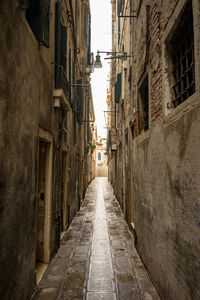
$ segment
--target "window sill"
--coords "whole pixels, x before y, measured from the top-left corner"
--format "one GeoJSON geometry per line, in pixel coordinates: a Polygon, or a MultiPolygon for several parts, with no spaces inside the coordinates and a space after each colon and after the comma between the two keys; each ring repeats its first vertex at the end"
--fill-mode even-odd
{"type": "Polygon", "coordinates": [[[200,90],[196,92],[191,96],[183,102],[177,106],[177,107],[173,109],[165,116],[164,121],[167,122],[171,122],[176,120],[182,116],[186,114],[193,109],[198,106],[199,106],[200,92],[200,90]]]}
{"type": "Polygon", "coordinates": [[[64,91],[62,90],[64,89],[54,89],[53,93],[54,101],[54,107],[58,107],[56,108],[62,107],[66,110],[69,111],[71,110],[70,106],[70,102],[69,101],[65,95],[64,91]]]}

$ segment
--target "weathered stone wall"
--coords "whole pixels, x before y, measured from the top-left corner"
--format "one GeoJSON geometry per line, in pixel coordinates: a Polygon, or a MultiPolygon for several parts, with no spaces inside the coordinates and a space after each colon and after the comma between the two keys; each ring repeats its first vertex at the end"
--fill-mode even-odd
{"type": "MultiPolygon", "coordinates": [[[[50,41],[51,47],[47,48],[38,42],[26,20],[24,10],[20,9],[18,0],[1,0],[0,7],[0,27],[1,31],[0,40],[0,127],[0,216],[1,223],[0,230],[0,294],[2,299],[28,300],[36,285],[35,271],[36,255],[36,225],[37,219],[36,212],[38,160],[39,150],[39,127],[52,136],[52,146],[53,150],[52,159],[52,176],[50,184],[52,192],[50,205],[51,209],[50,226],[50,257],[56,249],[56,225],[58,231],[58,219],[61,215],[63,191],[63,173],[62,156],[63,148],[62,138],[63,114],[62,107],[55,108],[53,95],[54,85],[54,56],[55,0],[51,1],[52,8],[50,41]]],[[[70,207],[70,223],[79,206],[79,202],[84,196],[84,192],[88,183],[87,169],[83,167],[86,136],[85,125],[79,125],[71,109],[68,108],[67,146],[65,150],[67,154],[67,176],[68,180],[67,203],[70,207]],[[80,189],[79,173],[83,169],[82,177],[84,182],[84,188],[80,189]],[[74,138],[74,124],[76,124],[76,142],[74,138]],[[82,134],[83,138],[79,139],[82,134]]],[[[84,27],[79,23],[79,36],[83,40],[80,48],[83,53],[79,72],[85,72],[85,61],[87,56],[85,35],[83,33],[84,27]]],[[[81,2],[80,7],[80,16],[84,11],[81,2]]],[[[86,102],[86,96],[83,92],[83,102],[86,102]]],[[[87,109],[82,119],[86,118],[87,109]]],[[[82,15],[81,20],[85,22],[82,15]]],[[[80,74],[76,74],[78,79],[80,74]]],[[[59,235],[57,239],[59,244],[59,235]]]]}
{"type": "MultiPolygon", "coordinates": [[[[192,0],[193,9],[195,68],[195,93],[188,99],[177,107],[173,108],[172,102],[170,61],[167,44],[180,19],[181,12],[188,1],[183,0],[153,1],[143,1],[134,1],[134,10],[137,15],[134,19],[133,34],[133,61],[132,70],[134,92],[133,99],[124,90],[116,110],[119,111],[117,129],[117,150],[115,154],[116,158],[110,161],[109,174],[110,179],[115,178],[113,185],[115,193],[128,221],[134,228],[137,248],[153,282],[162,299],[169,300],[195,300],[200,299],[200,261],[199,256],[200,246],[199,242],[200,218],[199,184],[200,174],[200,161],[199,157],[200,137],[200,91],[200,53],[199,49],[200,31],[200,0],[192,0]],[[147,73],[149,88],[149,128],[145,131],[141,129],[140,102],[140,87],[147,73]],[[114,163],[116,169],[112,168],[114,163]],[[133,108],[131,104],[133,100],[133,108]]],[[[120,49],[130,41],[122,35],[120,49]]],[[[125,89],[129,88],[128,82],[121,88],[125,89]]]]}
{"type": "MultiPolygon", "coordinates": [[[[200,173],[199,169],[200,165],[199,154],[200,141],[199,136],[200,120],[199,116],[200,108],[200,94],[197,84],[196,93],[175,109],[166,110],[167,102],[166,95],[163,91],[166,86],[166,79],[163,66],[165,53],[163,45],[165,41],[162,37],[165,33],[166,28],[170,22],[175,26],[178,19],[178,14],[172,15],[177,7],[183,7],[185,1],[172,1],[155,1],[151,3],[143,1],[138,17],[135,21],[135,25],[138,30],[135,34],[135,65],[134,84],[136,88],[135,101],[138,101],[137,87],[142,74],[146,71],[150,76],[150,95],[149,100],[151,117],[149,130],[140,134],[132,141],[132,182],[134,213],[134,222],[136,234],[136,245],[144,263],[162,299],[171,300],[196,300],[200,298],[199,282],[200,278],[200,261],[199,256],[200,246],[199,242],[200,218],[199,183],[200,173]],[[143,37],[146,29],[145,12],[146,3],[151,5],[150,33],[151,41],[150,47],[149,58],[145,63],[146,43],[143,37]]],[[[199,10],[198,1],[193,1],[195,21],[199,10]]],[[[199,28],[197,21],[195,27],[199,28]]],[[[198,74],[199,64],[196,69],[198,74]]],[[[199,56],[195,57],[199,62],[199,56]]]]}
{"type": "Polygon", "coordinates": [[[1,201],[0,216],[1,221],[0,236],[1,249],[0,260],[0,292],[2,299],[14,299],[13,294],[16,299],[27,299],[35,286],[35,230],[36,196],[36,173],[38,126],[40,117],[41,124],[51,130],[51,108],[43,103],[52,102],[52,79],[44,65],[38,51],[38,44],[26,22],[23,12],[16,5],[16,1],[6,1],[2,0],[0,7],[0,27],[1,31],[0,44],[0,121],[0,135],[1,139],[0,148],[1,157],[0,190],[0,197],[1,201]]]}
{"type": "Polygon", "coordinates": [[[200,261],[199,256],[200,246],[198,237],[200,228],[200,204],[199,197],[200,189],[199,185],[200,171],[199,149],[200,145],[199,131],[200,125],[200,107],[199,103],[200,97],[200,93],[195,97],[196,105],[189,107],[187,112],[181,113],[177,116],[176,112],[168,118],[159,121],[154,124],[148,133],[140,137],[134,141],[133,173],[134,189],[134,200],[135,216],[134,220],[137,237],[137,247],[145,265],[162,298],[167,300],[184,299],[199,300],[200,290],[199,286],[200,274],[200,261]]]}

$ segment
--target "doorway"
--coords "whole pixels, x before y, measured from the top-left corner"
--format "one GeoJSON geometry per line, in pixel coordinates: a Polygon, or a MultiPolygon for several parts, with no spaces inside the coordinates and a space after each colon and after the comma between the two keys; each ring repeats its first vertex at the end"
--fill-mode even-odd
{"type": "Polygon", "coordinates": [[[64,232],[67,230],[68,224],[67,224],[68,222],[67,217],[68,219],[67,208],[67,192],[68,178],[67,157],[67,153],[66,151],[62,151],[62,195],[61,212],[61,229],[60,227],[61,233],[61,239],[62,237],[64,232]]]}
{"type": "Polygon", "coordinates": [[[49,263],[51,251],[50,246],[51,222],[51,208],[52,186],[52,171],[53,139],[51,135],[42,129],[39,129],[38,157],[37,194],[36,211],[36,280],[38,284],[42,277],[46,269],[48,263],[49,263]]]}
{"type": "Polygon", "coordinates": [[[38,187],[37,208],[37,222],[36,243],[36,262],[40,262],[40,263],[44,262],[44,234],[45,214],[45,185],[46,177],[45,179],[46,171],[46,161],[47,147],[47,143],[43,141],[39,140],[39,155],[38,176],[38,187]]]}

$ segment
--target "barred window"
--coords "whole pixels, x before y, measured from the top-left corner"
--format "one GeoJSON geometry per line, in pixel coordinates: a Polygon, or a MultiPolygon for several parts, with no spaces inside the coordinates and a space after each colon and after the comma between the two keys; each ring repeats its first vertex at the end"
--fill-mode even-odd
{"type": "Polygon", "coordinates": [[[179,105],[189,97],[195,92],[195,82],[194,49],[194,45],[193,22],[192,5],[192,1],[190,1],[185,8],[183,13],[181,17],[177,28],[173,35],[171,42],[172,49],[172,53],[173,71],[174,81],[173,88],[175,97],[173,102],[175,107],[179,105]]]}

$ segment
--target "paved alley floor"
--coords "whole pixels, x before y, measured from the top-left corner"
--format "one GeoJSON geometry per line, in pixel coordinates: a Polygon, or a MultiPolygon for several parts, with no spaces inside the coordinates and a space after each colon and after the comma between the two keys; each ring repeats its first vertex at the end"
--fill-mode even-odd
{"type": "Polygon", "coordinates": [[[114,196],[112,189],[106,178],[97,177],[89,186],[83,203],[80,210],[74,218],[72,223],[62,239],[58,252],[52,260],[47,269],[31,300],[82,300],[127,300],[131,299],[136,300],[159,300],[157,293],[149,278],[145,269],[134,246],[134,240],[129,230],[117,201],[114,196]]]}

